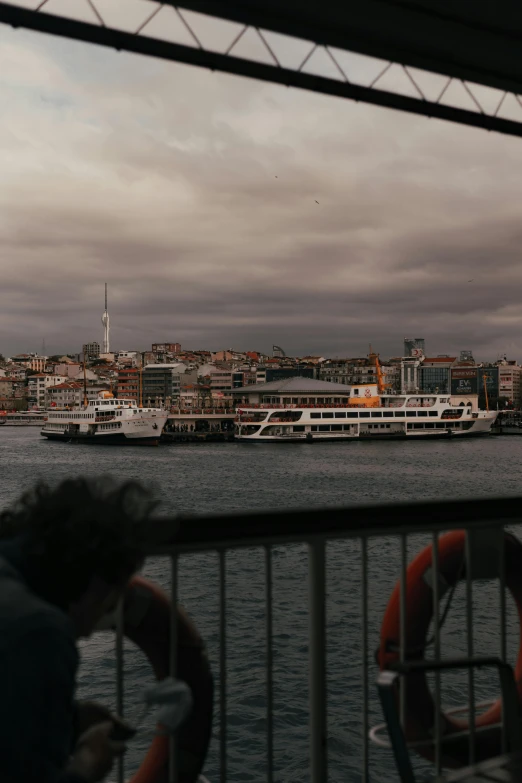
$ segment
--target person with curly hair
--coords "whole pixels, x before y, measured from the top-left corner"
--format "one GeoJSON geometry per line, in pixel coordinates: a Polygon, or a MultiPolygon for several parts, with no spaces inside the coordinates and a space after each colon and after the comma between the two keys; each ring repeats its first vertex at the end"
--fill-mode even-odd
{"type": "Polygon", "coordinates": [[[42,483],[26,494],[11,508],[0,514],[0,780],[6,783],[97,783],[110,772],[114,759],[125,750],[124,740],[134,735],[133,729],[103,706],[94,702],[74,702],[74,696],[79,657],[76,641],[91,635],[102,618],[115,609],[130,579],[143,565],[147,521],[155,505],[148,491],[135,481],[118,485],[108,480],[66,479],[54,489],[42,483]]]}

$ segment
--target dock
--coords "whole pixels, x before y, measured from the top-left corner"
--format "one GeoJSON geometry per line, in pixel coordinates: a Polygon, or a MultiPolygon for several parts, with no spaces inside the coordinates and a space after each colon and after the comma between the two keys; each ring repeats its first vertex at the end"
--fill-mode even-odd
{"type": "Polygon", "coordinates": [[[234,441],[234,420],[236,416],[235,410],[231,409],[172,409],[160,439],[162,443],[189,443],[226,442],[234,441]]]}

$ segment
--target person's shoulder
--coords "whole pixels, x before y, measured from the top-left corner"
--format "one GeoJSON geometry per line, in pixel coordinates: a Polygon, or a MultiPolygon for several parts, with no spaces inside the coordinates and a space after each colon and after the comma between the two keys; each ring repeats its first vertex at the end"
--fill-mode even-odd
{"type": "Polygon", "coordinates": [[[69,645],[75,645],[74,633],[71,622],[66,613],[41,598],[32,592],[14,567],[0,556],[0,652],[4,643],[11,643],[24,636],[36,634],[47,637],[50,643],[69,645]]]}

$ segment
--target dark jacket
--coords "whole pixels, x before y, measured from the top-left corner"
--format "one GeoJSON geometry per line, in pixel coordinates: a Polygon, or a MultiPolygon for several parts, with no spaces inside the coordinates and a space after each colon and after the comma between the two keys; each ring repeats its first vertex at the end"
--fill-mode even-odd
{"type": "Polygon", "coordinates": [[[10,780],[14,783],[79,783],[81,778],[63,771],[71,754],[75,737],[75,711],[74,698],[76,674],[79,660],[72,623],[63,611],[40,598],[29,588],[20,541],[0,542],[0,780],[10,780]]]}

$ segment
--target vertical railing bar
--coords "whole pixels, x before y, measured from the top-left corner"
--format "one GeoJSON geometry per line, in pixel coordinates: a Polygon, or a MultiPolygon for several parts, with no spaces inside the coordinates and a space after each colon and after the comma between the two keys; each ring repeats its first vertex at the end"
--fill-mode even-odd
{"type": "Polygon", "coordinates": [[[325,658],[326,652],[325,567],[325,543],[323,539],[309,543],[309,603],[310,611],[309,630],[310,638],[309,642],[310,660],[310,698],[311,770],[310,779],[311,783],[327,783],[327,733],[326,692],[326,663],[325,658]]]}
{"type": "Polygon", "coordinates": [[[267,779],[268,783],[273,783],[273,669],[273,648],[272,644],[273,634],[272,593],[272,548],[269,544],[265,546],[266,590],[265,596],[266,608],[266,699],[267,721],[267,779]]]}
{"type": "MultiPolygon", "coordinates": [[[[507,642],[506,619],[506,593],[505,595],[506,583],[505,552],[505,542],[504,529],[502,526],[501,531],[501,541],[499,555],[499,599],[500,621],[500,658],[505,664],[507,661],[507,642]]],[[[507,753],[507,725],[506,725],[504,704],[502,704],[502,727],[501,740],[502,744],[501,749],[502,754],[507,753]]]]}
{"type": "Polygon", "coordinates": [[[227,783],[227,719],[226,721],[227,693],[226,642],[226,584],[225,577],[226,551],[222,548],[219,552],[219,626],[220,648],[219,658],[220,660],[220,779],[221,783],[227,783]]]}
{"type": "Polygon", "coordinates": [[[364,536],[361,540],[361,577],[362,587],[361,604],[362,661],[362,682],[363,696],[362,719],[362,783],[368,783],[369,779],[369,678],[368,655],[368,561],[367,540],[364,536]]]}
{"type": "MultiPolygon", "coordinates": [[[[441,656],[440,624],[439,605],[439,537],[437,532],[432,533],[432,586],[433,608],[434,640],[434,653],[436,661],[440,660],[441,656]]],[[[441,686],[440,671],[435,671],[435,759],[436,775],[440,777],[442,769],[441,746],[441,686]]]]}
{"type": "MultiPolygon", "coordinates": [[[[465,540],[466,574],[466,618],[467,640],[467,650],[468,658],[472,659],[474,650],[473,637],[473,606],[471,540],[470,539],[471,532],[467,530],[465,540]]],[[[475,763],[475,749],[476,727],[475,702],[474,675],[474,668],[469,666],[468,673],[469,726],[469,764],[475,763]]]]}
{"type": "MultiPolygon", "coordinates": [[[[123,717],[124,705],[124,668],[123,657],[124,621],[124,599],[119,601],[116,613],[116,639],[115,643],[116,663],[116,711],[119,716],[123,717]]],[[[120,756],[118,760],[118,783],[124,783],[125,775],[125,767],[124,756],[120,756]]]]}
{"type": "MultiPolygon", "coordinates": [[[[178,561],[177,554],[171,554],[171,598],[170,621],[170,676],[176,679],[178,664],[177,656],[178,636],[177,608],[178,600],[178,561]]],[[[170,734],[169,739],[169,754],[168,777],[168,783],[177,783],[178,777],[177,748],[176,738],[170,734]]]]}
{"type": "MultiPolygon", "coordinates": [[[[407,614],[407,534],[401,534],[400,539],[400,557],[401,561],[400,566],[400,662],[405,662],[406,658],[406,644],[407,624],[406,620],[407,614]]],[[[400,691],[400,719],[403,729],[405,725],[406,703],[406,678],[401,678],[400,691]]]]}

